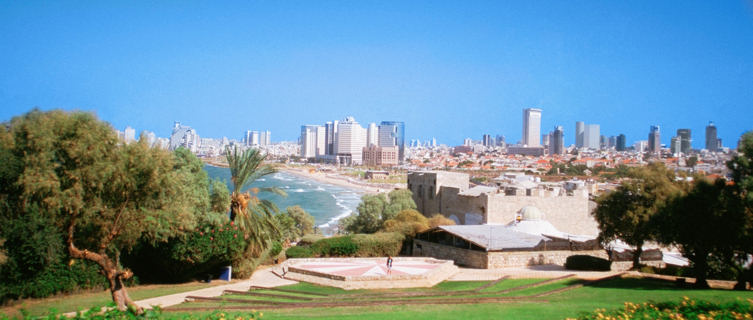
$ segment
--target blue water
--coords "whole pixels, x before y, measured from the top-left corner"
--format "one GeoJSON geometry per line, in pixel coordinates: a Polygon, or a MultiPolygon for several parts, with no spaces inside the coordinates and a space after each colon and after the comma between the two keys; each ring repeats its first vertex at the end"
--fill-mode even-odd
{"type": "MultiPolygon", "coordinates": [[[[290,206],[298,205],[314,217],[316,225],[324,231],[336,225],[336,221],[354,212],[363,193],[357,190],[323,183],[283,172],[279,172],[264,177],[251,184],[248,188],[257,187],[279,187],[287,193],[287,197],[266,193],[262,193],[258,196],[263,199],[268,199],[272,201],[282,210],[290,206]]],[[[229,169],[205,165],[204,169],[211,179],[218,178],[225,181],[232,192],[232,188],[229,169]]]]}

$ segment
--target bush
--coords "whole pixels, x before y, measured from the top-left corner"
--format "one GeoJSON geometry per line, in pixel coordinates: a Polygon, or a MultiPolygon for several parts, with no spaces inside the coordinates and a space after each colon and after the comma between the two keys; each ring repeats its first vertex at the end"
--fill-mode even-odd
{"type": "Polygon", "coordinates": [[[611,270],[611,261],[604,259],[592,256],[586,255],[574,255],[570,256],[566,259],[565,268],[572,270],[597,271],[607,271],[611,270]]]}
{"type": "Polygon", "coordinates": [[[273,242],[269,250],[269,257],[273,259],[275,258],[281,253],[282,249],[282,245],[278,241],[274,241],[276,242],[273,242]]]}
{"type": "Polygon", "coordinates": [[[288,248],[285,253],[288,259],[293,258],[308,258],[313,257],[313,253],[312,252],[308,247],[302,246],[294,246],[289,248],[288,248]]]}
{"type": "Polygon", "coordinates": [[[326,237],[320,234],[306,234],[308,235],[304,235],[298,242],[298,245],[310,245],[320,240],[325,238],[326,237]]]}
{"type": "Polygon", "coordinates": [[[415,234],[429,229],[429,224],[428,219],[419,212],[412,209],[408,209],[402,211],[395,216],[395,218],[389,219],[384,222],[382,230],[388,232],[398,232],[407,236],[414,236],[415,234]]]}
{"type": "Polygon", "coordinates": [[[695,301],[685,297],[680,303],[668,302],[635,304],[635,303],[626,302],[624,308],[611,310],[598,309],[590,313],[583,313],[577,318],[582,320],[603,319],[717,319],[749,319],[753,314],[753,305],[750,300],[746,303],[739,300],[729,303],[715,303],[703,301],[695,301]]]}
{"type": "Polygon", "coordinates": [[[243,254],[247,246],[243,233],[233,222],[227,222],[218,227],[211,224],[201,226],[184,237],[177,237],[169,239],[166,243],[158,243],[153,245],[148,243],[142,243],[131,253],[124,256],[123,261],[141,277],[148,280],[162,282],[166,281],[171,282],[183,281],[198,278],[204,278],[207,273],[214,273],[224,266],[231,265],[232,262],[243,254]]]}
{"type": "Polygon", "coordinates": [[[381,233],[369,234],[357,234],[352,236],[353,240],[358,246],[357,256],[362,257],[380,257],[389,255],[392,256],[396,256],[400,253],[405,237],[403,234],[395,232],[379,232],[381,233]]]}
{"type": "Polygon", "coordinates": [[[320,256],[354,256],[358,250],[358,246],[350,236],[341,236],[337,237],[324,238],[311,245],[311,251],[320,256]]]}

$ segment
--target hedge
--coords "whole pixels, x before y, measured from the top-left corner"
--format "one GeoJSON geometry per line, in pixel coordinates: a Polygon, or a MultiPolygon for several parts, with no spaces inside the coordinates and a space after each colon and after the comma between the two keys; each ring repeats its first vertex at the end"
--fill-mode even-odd
{"type": "Polygon", "coordinates": [[[326,257],[341,257],[345,256],[366,257],[380,257],[389,255],[394,256],[398,255],[402,247],[405,236],[400,233],[394,232],[382,232],[373,234],[359,234],[326,238],[321,239],[313,243],[309,246],[304,245],[300,245],[288,248],[285,255],[289,258],[326,257]]]}
{"type": "Polygon", "coordinates": [[[598,309],[590,313],[582,313],[577,319],[585,320],[608,319],[751,319],[753,316],[753,302],[749,299],[745,302],[740,300],[727,303],[718,303],[703,301],[696,301],[686,297],[678,303],[672,302],[649,302],[641,304],[626,302],[624,308],[610,310],[598,309]]]}
{"type": "Polygon", "coordinates": [[[312,252],[308,247],[302,246],[295,246],[288,248],[285,253],[287,258],[308,258],[313,257],[313,253],[312,252]]]}
{"type": "Polygon", "coordinates": [[[574,255],[570,256],[566,259],[565,268],[572,270],[597,271],[611,271],[611,261],[604,259],[592,256],[586,255],[574,255]]]}
{"type": "Polygon", "coordinates": [[[318,255],[327,257],[332,256],[354,256],[358,250],[358,246],[353,240],[351,236],[341,236],[335,237],[325,238],[315,242],[311,246],[312,252],[318,255]]]}
{"type": "Polygon", "coordinates": [[[358,246],[358,252],[355,254],[360,257],[371,257],[396,256],[400,253],[405,237],[403,234],[396,232],[379,232],[381,233],[369,234],[356,234],[352,236],[354,241],[358,246]]]}

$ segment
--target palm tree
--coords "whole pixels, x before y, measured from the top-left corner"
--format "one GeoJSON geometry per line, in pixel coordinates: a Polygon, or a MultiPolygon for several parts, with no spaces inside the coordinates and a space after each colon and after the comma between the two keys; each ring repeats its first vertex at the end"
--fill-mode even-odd
{"type": "Polygon", "coordinates": [[[278,172],[273,165],[263,163],[267,156],[262,154],[258,149],[249,149],[241,152],[236,145],[232,150],[229,146],[226,150],[226,157],[231,173],[231,180],[233,184],[233,191],[231,197],[231,218],[244,232],[249,242],[249,247],[260,252],[273,240],[275,235],[279,232],[273,215],[279,211],[277,207],[272,201],[259,199],[257,195],[261,192],[268,192],[284,196],[287,194],[281,189],[276,187],[262,188],[252,188],[244,193],[240,191],[261,177],[278,172]]]}

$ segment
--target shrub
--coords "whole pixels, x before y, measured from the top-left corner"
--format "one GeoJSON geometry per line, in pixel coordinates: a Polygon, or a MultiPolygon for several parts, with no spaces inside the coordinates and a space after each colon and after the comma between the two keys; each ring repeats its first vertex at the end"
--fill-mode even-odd
{"type": "Polygon", "coordinates": [[[308,258],[313,257],[313,253],[312,252],[308,247],[302,246],[295,246],[288,248],[285,253],[287,258],[308,258]]]}
{"type": "Polygon", "coordinates": [[[455,221],[448,218],[447,218],[441,214],[437,213],[430,218],[428,219],[429,227],[430,228],[434,228],[438,226],[447,225],[455,225],[455,221]]]}
{"type": "Polygon", "coordinates": [[[428,219],[419,212],[412,209],[408,209],[400,212],[395,217],[384,222],[382,230],[388,232],[398,232],[407,236],[413,236],[417,233],[427,230],[429,227],[428,219]]]}
{"type": "Polygon", "coordinates": [[[273,259],[277,257],[281,252],[282,250],[282,246],[280,242],[276,241],[274,242],[273,242],[269,250],[269,257],[273,259]]]}
{"type": "Polygon", "coordinates": [[[607,271],[611,270],[611,261],[604,259],[592,256],[586,255],[574,255],[570,256],[566,259],[565,268],[572,270],[599,271],[607,271]]]}
{"type": "Polygon", "coordinates": [[[326,237],[320,234],[306,234],[308,235],[304,235],[298,242],[298,245],[310,245],[320,240],[325,238],[326,237]]]}
{"type": "Polygon", "coordinates": [[[320,256],[354,256],[358,250],[358,246],[350,236],[341,236],[337,237],[324,238],[311,245],[311,251],[320,256]]]}
{"type": "Polygon", "coordinates": [[[749,302],[736,301],[722,304],[703,301],[694,301],[685,296],[680,303],[668,302],[635,304],[627,301],[624,308],[611,310],[598,309],[590,313],[583,313],[577,318],[582,320],[603,319],[750,319],[753,314],[753,303],[749,302]]]}
{"type": "Polygon", "coordinates": [[[402,247],[405,237],[403,234],[395,232],[379,232],[381,233],[369,234],[357,234],[352,236],[353,240],[358,246],[357,256],[362,257],[369,257],[394,256],[398,255],[402,247]]]}

